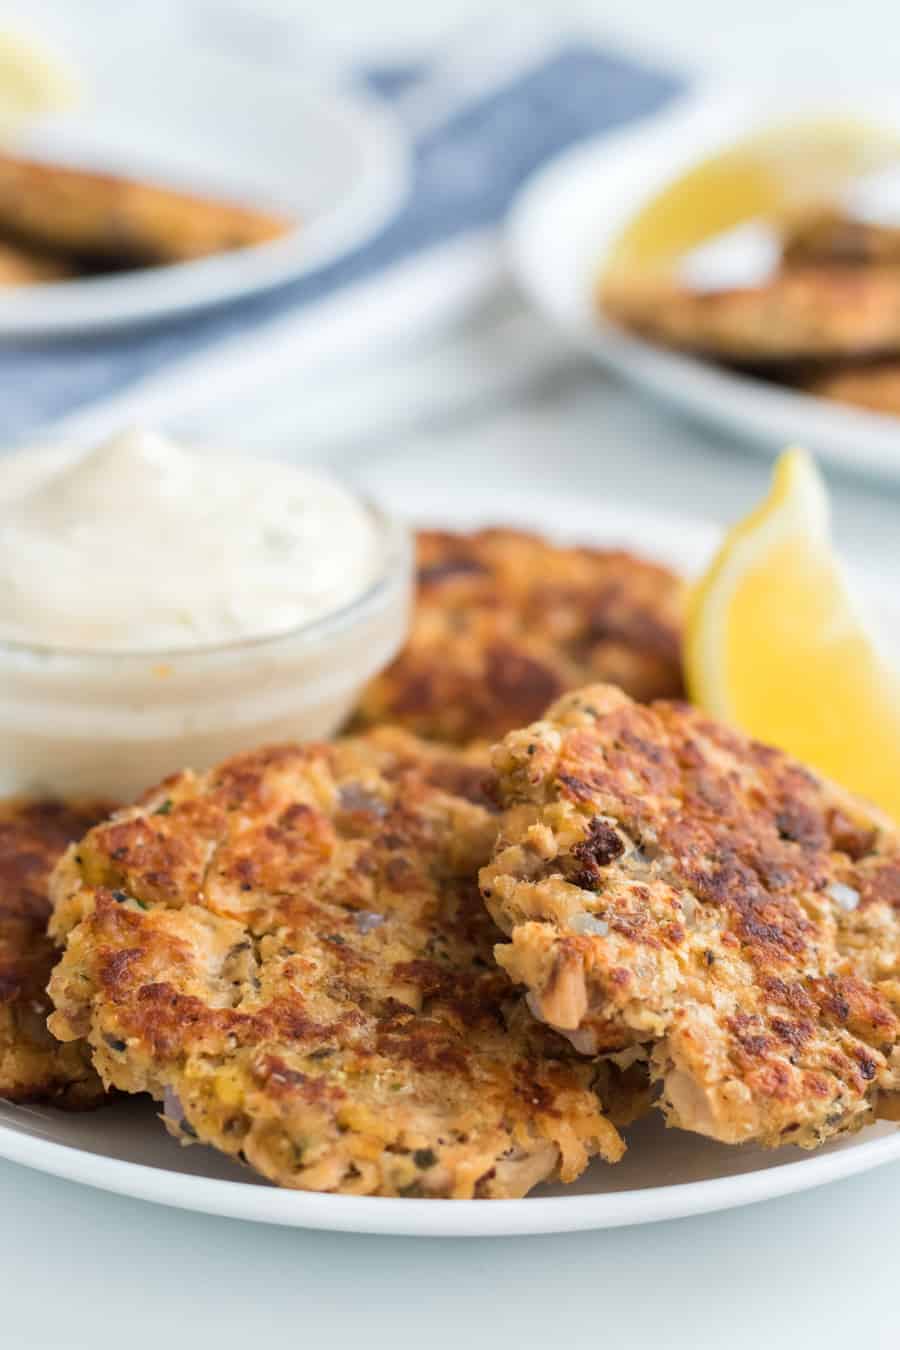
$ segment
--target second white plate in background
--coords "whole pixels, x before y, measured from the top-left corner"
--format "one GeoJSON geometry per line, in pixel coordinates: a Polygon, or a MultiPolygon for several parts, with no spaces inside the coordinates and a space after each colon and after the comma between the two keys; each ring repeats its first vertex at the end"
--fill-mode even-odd
{"type": "Polygon", "coordinates": [[[630,336],[596,313],[591,294],[606,251],[642,202],[690,164],[763,123],[786,119],[798,111],[844,113],[900,128],[900,104],[883,100],[837,105],[807,96],[800,104],[786,104],[760,94],[709,93],[686,98],[662,113],[620,133],[590,141],[564,154],[532,179],[513,206],[507,230],[508,253],[519,284],[538,310],[576,345],[662,401],[729,432],[766,453],[774,455],[790,443],[800,443],[843,468],[900,481],[900,418],[858,410],[750,378],[630,336]]]}
{"type": "Polygon", "coordinates": [[[264,81],[249,71],[218,62],[212,67],[173,61],[164,98],[137,80],[131,92],[119,82],[107,90],[98,71],[93,99],[40,125],[14,148],[39,158],[119,173],[195,192],[277,209],[298,218],[298,227],[275,241],[188,262],[9,290],[0,295],[0,337],[54,336],[141,322],[193,311],[301,278],[364,243],[400,209],[409,191],[409,155],[406,137],[380,103],[366,95],[322,88],[300,78],[272,77],[264,81]],[[151,116],[147,102],[155,93],[157,102],[151,116]]]}

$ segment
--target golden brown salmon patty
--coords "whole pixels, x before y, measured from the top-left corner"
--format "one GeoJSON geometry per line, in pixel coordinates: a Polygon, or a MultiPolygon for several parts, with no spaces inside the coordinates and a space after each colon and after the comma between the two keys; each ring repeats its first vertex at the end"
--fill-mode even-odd
{"type": "Polygon", "coordinates": [[[586,1054],[646,1053],[670,1123],[728,1142],[813,1145],[870,1121],[881,1097],[900,1088],[898,949],[900,842],[895,828],[843,791],[819,780],[794,761],[676,703],[639,706],[611,687],[597,686],[561,699],[542,722],[510,735],[494,754],[506,811],[495,860],[481,872],[482,891],[491,913],[512,940],[497,948],[497,960],[526,994],[534,1015],[565,1033],[586,1054]],[[891,934],[893,953],[879,970],[879,949],[891,934]]]}
{"type": "Polygon", "coordinates": [[[834,264],[864,266],[900,263],[900,227],[865,221],[833,209],[825,209],[803,215],[791,223],[783,238],[783,259],[788,264],[834,264]]]}
{"type": "Polygon", "coordinates": [[[124,178],[0,154],[0,230],[23,241],[80,259],[123,266],[183,261],[263,242],[284,234],[289,227],[285,220],[265,212],[207,199],[124,178]]]}
{"type": "Polygon", "coordinates": [[[492,741],[539,716],[553,698],[596,678],[618,684],[640,700],[682,693],[680,647],[682,584],[669,570],[624,552],[557,546],[535,535],[507,529],[486,529],[470,534],[427,530],[418,536],[418,586],[411,633],[398,658],[368,686],[356,713],[356,726],[396,723],[421,736],[459,744],[481,739],[492,741]]]}
{"type": "Polygon", "coordinates": [[[101,804],[69,804],[57,801],[16,799],[0,802],[0,1097],[17,1102],[47,1101],[72,1110],[95,1105],[104,1095],[101,1082],[92,1068],[87,1047],[82,1043],[63,1045],[48,1032],[45,1019],[53,1009],[45,989],[59,953],[45,933],[49,914],[48,883],[50,873],[69,843],[78,838],[107,813],[101,804]]]}
{"type": "Polygon", "coordinates": [[[365,1195],[518,1197],[552,1174],[572,1181],[595,1153],[616,1161],[624,1147],[600,1100],[607,1074],[524,1013],[491,956],[496,933],[477,892],[477,870],[490,854],[497,818],[483,789],[487,760],[427,746],[388,729],[364,739],[243,754],[202,776],[184,772],[88,836],[63,860],[54,881],[56,935],[68,944],[51,982],[54,1032],[64,1040],[86,1037],[106,1083],[162,1099],[171,1125],[246,1161],[279,1185],[365,1195]]]}
{"type": "Polygon", "coordinates": [[[832,265],[787,267],[763,286],[700,292],[666,282],[602,284],[597,300],[601,309],[626,327],[664,345],[727,362],[757,366],[776,363],[878,356],[900,350],[900,266],[872,268],[832,265]]]}

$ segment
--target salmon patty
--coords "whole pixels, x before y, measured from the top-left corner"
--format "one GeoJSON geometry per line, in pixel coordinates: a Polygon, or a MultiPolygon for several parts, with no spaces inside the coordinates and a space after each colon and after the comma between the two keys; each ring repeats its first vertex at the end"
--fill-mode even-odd
{"type": "Polygon", "coordinates": [[[61,1044],[48,1031],[46,1021],[52,1008],[45,988],[59,953],[46,933],[49,914],[48,881],[52,869],[72,841],[78,838],[107,813],[103,804],[16,799],[0,802],[0,1097],[16,1102],[46,1102],[72,1110],[96,1105],[104,1096],[102,1085],[91,1064],[87,1047],[82,1043],[61,1044]]]}
{"type": "Polygon", "coordinates": [[[125,178],[0,154],[0,231],[16,240],[88,263],[124,267],[179,262],[269,241],[287,232],[288,222],[269,213],[208,199],[125,178]]]}
{"type": "Polygon", "coordinates": [[[491,954],[497,933],[478,896],[477,869],[489,858],[497,827],[485,756],[428,746],[403,733],[386,729],[363,739],[242,754],[204,775],[183,772],[89,835],[60,863],[53,882],[55,935],[67,948],[52,978],[53,1030],[65,1042],[86,1038],[103,1081],[127,1092],[148,1092],[164,1103],[165,1121],[185,1139],[200,1139],[247,1163],[276,1183],[300,1189],[387,1196],[518,1197],[549,1176],[573,1181],[595,1154],[615,1162],[624,1146],[605,1110],[607,1096],[625,1117],[642,1096],[602,1064],[592,1064],[525,1013],[491,954]]]}
{"type": "Polygon", "coordinates": [[[799,264],[787,267],[761,286],[701,292],[667,281],[602,283],[598,296],[599,307],[619,323],[651,341],[713,359],[754,368],[805,361],[874,357],[900,349],[900,266],[870,268],[835,263],[819,265],[799,264]]]}
{"type": "Polygon", "coordinates": [[[617,684],[638,699],[677,696],[682,692],[680,637],[683,590],[681,580],[665,568],[622,551],[557,546],[535,535],[508,529],[487,529],[469,534],[427,530],[418,536],[418,584],[410,636],[396,660],[367,687],[356,714],[354,727],[393,723],[423,737],[457,744],[498,738],[538,717],[550,701],[566,691],[598,678],[617,684]]]}
{"type": "Polygon", "coordinates": [[[900,1085],[900,959],[900,840],[894,824],[783,754],[734,732],[680,703],[636,704],[615,688],[598,686],[564,697],[534,726],[511,734],[494,754],[504,815],[495,859],[481,872],[482,892],[490,912],[511,940],[497,947],[497,960],[526,995],[530,1010],[586,1054],[647,1059],[669,1123],[724,1141],[812,1147],[883,1115],[893,1115],[900,1085]]]}
{"type": "Polygon", "coordinates": [[[823,209],[805,214],[790,223],[783,240],[783,259],[788,264],[833,264],[871,266],[900,263],[900,227],[860,220],[835,209],[823,209]]]}

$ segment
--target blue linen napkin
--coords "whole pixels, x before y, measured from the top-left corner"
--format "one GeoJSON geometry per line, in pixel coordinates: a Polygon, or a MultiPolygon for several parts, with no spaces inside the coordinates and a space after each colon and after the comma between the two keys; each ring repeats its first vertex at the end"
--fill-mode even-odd
{"type": "Polygon", "coordinates": [[[446,99],[447,72],[432,64],[383,66],[362,70],[357,77],[403,117],[440,74],[442,102],[451,104],[447,116],[411,130],[414,137],[413,189],[408,205],[372,242],[298,282],[209,313],[130,331],[23,344],[5,343],[0,348],[0,403],[4,442],[17,442],[76,409],[127,390],[132,384],[224,339],[252,330],[256,325],[303,307],[331,292],[376,275],[381,269],[472,229],[499,224],[518,188],[540,165],[572,143],[655,111],[684,88],[680,77],[578,39],[561,40],[525,66],[473,91],[462,88],[457,99],[446,99]]]}

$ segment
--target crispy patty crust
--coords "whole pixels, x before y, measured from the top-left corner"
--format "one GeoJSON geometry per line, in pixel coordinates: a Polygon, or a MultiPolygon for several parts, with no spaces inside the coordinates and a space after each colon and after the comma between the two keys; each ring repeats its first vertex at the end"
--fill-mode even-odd
{"type": "Polygon", "coordinates": [[[426,745],[387,728],[364,739],[243,754],[202,776],[184,772],[91,834],[67,855],[54,877],[55,932],[67,949],[52,978],[53,1029],[64,1041],[86,1036],[104,1082],[129,1092],[148,1091],[163,1101],[170,1125],[247,1162],[276,1183],[296,1188],[360,1194],[461,1197],[518,1197],[552,1174],[573,1180],[596,1153],[614,1162],[624,1147],[602,1106],[608,1071],[577,1057],[567,1043],[525,1014],[491,956],[496,933],[477,892],[477,870],[490,854],[497,818],[484,789],[487,759],[426,745]]]}
{"type": "Polygon", "coordinates": [[[83,260],[122,266],[183,261],[271,240],[287,230],[286,221],[269,213],[201,198],[138,181],[0,154],[0,231],[26,242],[83,260]]]}
{"type": "Polygon", "coordinates": [[[645,1053],[661,1090],[660,1103],[670,1123],[728,1142],[815,1145],[867,1122],[900,1086],[898,950],[900,844],[895,826],[782,754],[733,732],[684,705],[662,702],[643,708],[609,686],[596,686],[561,699],[542,722],[510,735],[494,754],[506,809],[495,860],[481,872],[482,892],[490,911],[511,940],[497,948],[497,960],[526,994],[535,1016],[566,1033],[585,1054],[645,1053]]]}
{"type": "Polygon", "coordinates": [[[50,1034],[45,1023],[52,1008],[45,988],[59,953],[45,933],[49,914],[48,881],[51,871],[71,841],[77,839],[107,813],[103,804],[16,799],[0,802],[0,1097],[17,1102],[48,1102],[71,1110],[94,1106],[104,1095],[100,1080],[92,1068],[87,1047],[82,1043],[63,1045],[50,1034]]]}
{"type": "Polygon", "coordinates": [[[492,741],[538,717],[554,697],[595,678],[616,683],[638,699],[680,695],[682,688],[680,649],[682,583],[669,570],[624,552],[557,546],[533,534],[507,529],[486,529],[470,534],[428,530],[417,536],[418,586],[411,633],[401,654],[364,692],[354,725],[399,724],[420,736],[460,744],[481,739],[492,741]]]}
{"type": "Polygon", "coordinates": [[[757,367],[788,362],[867,357],[890,353],[900,348],[900,267],[871,268],[836,264],[788,266],[765,284],[755,287],[698,292],[666,281],[601,285],[598,305],[618,322],[652,341],[714,359],[757,367]]]}

